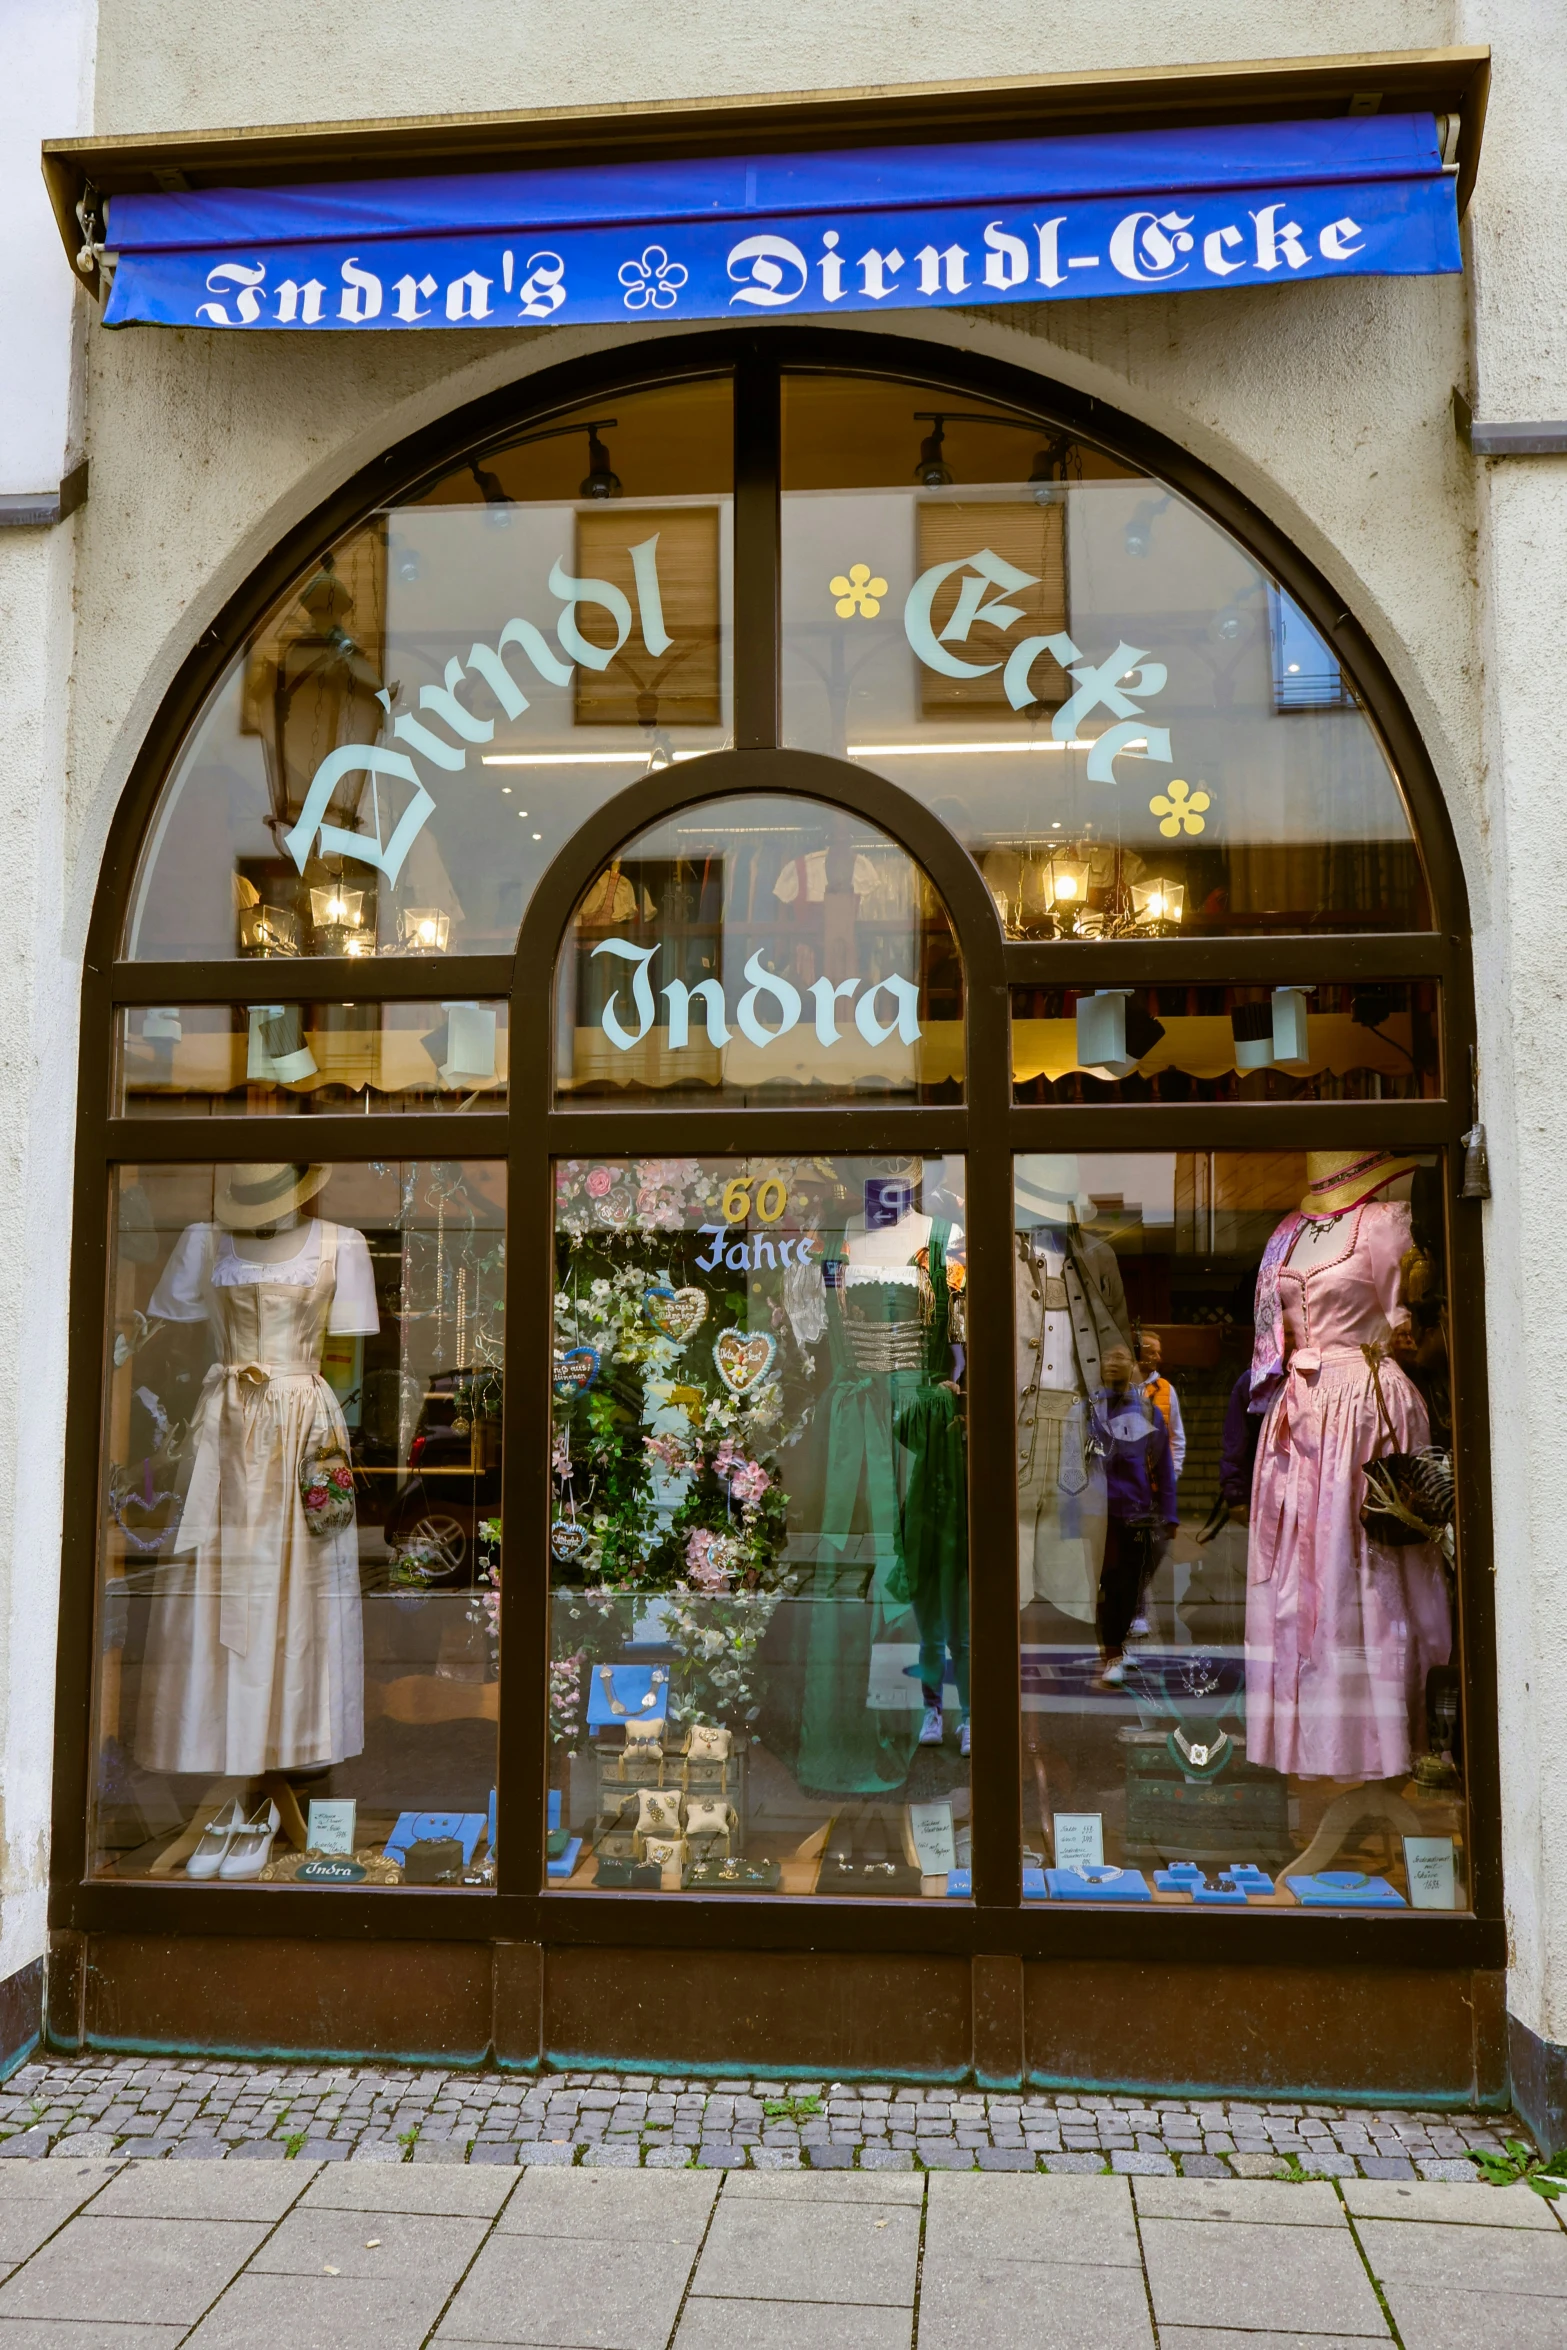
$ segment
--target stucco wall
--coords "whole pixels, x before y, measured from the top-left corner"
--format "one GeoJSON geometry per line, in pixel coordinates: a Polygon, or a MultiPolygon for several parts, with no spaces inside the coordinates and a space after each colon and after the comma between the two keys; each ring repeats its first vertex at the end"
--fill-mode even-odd
{"type": "MultiPolygon", "coordinates": [[[[1502,51],[1484,171],[1469,235],[1476,266],[1467,281],[1372,281],[888,319],[891,330],[1008,359],[1091,392],[1154,424],[1233,479],[1317,561],[1382,647],[1424,731],[1449,804],[1468,878],[1482,977],[1482,1042],[1499,1198],[1488,1219],[1514,2007],[1538,2032],[1567,2041],[1567,1833],[1536,1797],[1541,1724],[1567,1719],[1567,1569],[1557,1563],[1555,1261],[1566,1245],[1553,1207],[1567,1163],[1567,1093],[1550,1016],[1560,999],[1561,828],[1552,803],[1551,701],[1561,665],[1541,599],[1567,590],[1567,462],[1476,471],[1453,438],[1450,387],[1476,382],[1490,414],[1567,413],[1559,298],[1553,311],[1549,237],[1567,219],[1554,152],[1563,95],[1553,8],[1512,0],[1481,7],[1337,0],[1312,10],[1100,1],[1049,14],[1022,0],[969,11],[795,0],[772,18],[726,0],[604,0],[571,25],[535,4],[469,0],[456,12],[395,0],[335,19],[300,0],[234,0],[220,12],[185,0],[103,0],[95,107],[99,130],[125,131],[953,77],[1493,39],[1502,51]],[[1543,219],[1529,192],[1542,174],[1552,188],[1543,219]]],[[[36,951],[59,962],[68,1011],[108,820],[136,748],[179,660],[279,532],[378,448],[468,397],[612,339],[608,331],[252,338],[93,330],[88,339],[86,418],[94,496],[76,526],[79,559],[58,928],[36,951]]],[[[69,1197],[70,1140],[58,1123],[26,1144],[33,1197],[69,1197]]],[[[56,1444],[64,1375],[54,1372],[40,1398],[56,1444]]],[[[20,1151],[11,1100],[0,1106],[0,1161],[20,1151]]],[[[13,1590],[31,1570],[18,1540],[8,1562],[13,1590]]]]}
{"type": "Polygon", "coordinates": [[[761,11],[748,0],[600,0],[573,15],[541,0],[462,0],[458,8],[432,9],[425,0],[381,0],[335,15],[306,0],[236,0],[219,11],[196,0],[103,0],[96,127],[107,133],[701,96],[1423,47],[1469,37],[1453,30],[1454,6],[1441,0],[1317,0],[1310,9],[1230,0],[1077,0],[1045,9],[1034,0],[986,0],[985,6],[937,7],[928,0],[870,0],[851,10],[836,0],[790,0],[761,11]]]}
{"type": "MultiPolygon", "coordinates": [[[[1567,840],[1555,739],[1563,690],[1562,615],[1567,609],[1567,456],[1492,461],[1476,467],[1478,665],[1482,686],[1479,785],[1492,914],[1477,944],[1483,1106],[1493,1135],[1494,1204],[1485,1210],[1504,1841],[1510,1947],[1509,2006],[1527,2026],[1557,2046],[1567,2043],[1567,1809],[1558,1790],[1561,1726],[1567,1719],[1567,1558],[1558,1505],[1559,1414],[1550,1391],[1559,1347],[1557,1302],[1567,1291],[1567,1101],[1562,943],[1567,892],[1567,840]]],[[[1486,418],[1567,419],[1567,306],[1562,299],[1562,256],[1567,250],[1567,160],[1560,133],[1567,78],[1567,30],[1554,0],[1480,0],[1463,8],[1455,37],[1493,44],[1494,80],[1482,178],[1468,238],[1474,405],[1486,418]]]]}
{"type": "MultiPolygon", "coordinates": [[[[0,1380],[0,1983],[30,1964],[44,1948],[65,1384],[63,1298],[68,1244],[78,967],[62,921],[64,792],[76,521],[58,527],[0,529],[0,836],[5,842],[5,904],[0,926],[0,1319],[7,1376],[0,1380]]],[[[0,252],[0,494],[53,492],[80,451],[81,355],[87,322],[63,261],[35,157],[39,139],[85,129],[92,60],[93,0],[11,0],[2,25],[6,74],[0,90],[0,207],[8,228],[0,252]]]]}

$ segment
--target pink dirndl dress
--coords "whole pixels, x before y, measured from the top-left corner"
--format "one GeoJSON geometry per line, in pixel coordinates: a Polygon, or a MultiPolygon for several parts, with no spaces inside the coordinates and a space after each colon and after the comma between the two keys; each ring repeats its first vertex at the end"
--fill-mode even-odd
{"type": "Polygon", "coordinates": [[[1412,1727],[1422,1721],[1426,1674],[1451,1656],[1451,1618],[1443,1565],[1432,1546],[1385,1547],[1370,1542],[1359,1522],[1367,1459],[1430,1442],[1427,1412],[1416,1388],[1392,1359],[1379,1365],[1383,1395],[1396,1442],[1388,1445],[1362,1345],[1383,1341],[1406,1316],[1398,1301],[1400,1260],[1411,1239],[1407,1204],[1371,1201],[1342,1216],[1342,1251],[1304,1271],[1280,1260],[1274,1270],[1283,1377],[1266,1412],[1254,1472],[1246,1618],[1247,1759],[1292,1775],[1363,1781],[1403,1776],[1411,1767],[1412,1727]]]}

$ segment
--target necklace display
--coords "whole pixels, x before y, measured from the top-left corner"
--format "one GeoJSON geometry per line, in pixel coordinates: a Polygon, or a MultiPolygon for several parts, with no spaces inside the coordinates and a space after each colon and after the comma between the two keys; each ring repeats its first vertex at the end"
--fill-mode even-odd
{"type": "Polygon", "coordinates": [[[1320,1217],[1314,1217],[1308,1214],[1302,1216],[1303,1229],[1315,1239],[1323,1239],[1330,1235],[1341,1220],[1339,1212],[1320,1217]]]}
{"type": "Polygon", "coordinates": [[[600,1681],[611,1715],[624,1718],[630,1712],[643,1712],[656,1711],[659,1703],[659,1693],[668,1679],[667,1669],[661,1666],[652,1667],[650,1686],[635,1708],[630,1710],[616,1695],[614,1685],[614,1668],[606,1663],[597,1668],[600,1681]]]}

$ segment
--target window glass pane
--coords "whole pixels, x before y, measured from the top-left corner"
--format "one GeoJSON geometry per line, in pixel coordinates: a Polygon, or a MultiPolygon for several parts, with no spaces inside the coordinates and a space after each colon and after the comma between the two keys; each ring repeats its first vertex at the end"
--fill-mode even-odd
{"type": "Polygon", "coordinates": [[[103,1480],[96,1783],[91,1846],[95,1874],[170,1882],[484,1886],[493,1881],[498,1703],[497,1536],[503,1360],[504,1166],[486,1163],[382,1161],[347,1165],[124,1166],[112,1194],[111,1321],[103,1480]]]}
{"type": "Polygon", "coordinates": [[[963,1164],[959,1159],[731,1158],[631,1161],[585,1158],[558,1162],[553,1447],[550,1881],[598,1888],[957,1898],[969,1891],[968,1645],[963,1164]]]}
{"type": "Polygon", "coordinates": [[[882,771],[938,811],[983,867],[1014,935],[1045,935],[1016,868],[1059,848],[1093,871],[1099,901],[1073,924],[1075,935],[1112,936],[1147,930],[1138,895],[1159,881],[1179,934],[1430,927],[1423,880],[1406,813],[1382,746],[1328,648],[1286,593],[1234,539],[1166,485],[1040,421],[904,384],[802,374],[785,378],[782,571],[784,740],[882,771]]]}
{"type": "Polygon", "coordinates": [[[605,1105],[642,1094],[662,1104],[872,1099],[935,1103],[963,1098],[963,976],[948,915],[927,877],[902,848],[863,820],[813,801],[758,796],[688,809],[647,830],[595,876],[569,929],[557,979],[557,1097],[605,1105]]]}
{"type": "Polygon", "coordinates": [[[242,1115],[258,1113],[501,1110],[507,1101],[508,1005],[450,1000],[427,1003],[276,1004],[134,1007],[118,1013],[113,1108],[118,1115],[242,1115]]]}
{"type": "Polygon", "coordinates": [[[1452,1431],[1442,1164],[1376,1151],[1029,1155],[1014,1162],[1026,1898],[1351,1911],[1468,1908],[1470,1883],[1453,1587],[1452,1431]]]}
{"type": "Polygon", "coordinates": [[[1015,1098],[1021,1102],[1404,1099],[1431,1098],[1440,1094],[1438,982],[1379,982],[1284,986],[1189,986],[1130,989],[1025,987],[1012,990],[1012,1060],[1015,1098]]]}
{"type": "Polygon", "coordinates": [[[650,766],[723,745],[729,726],[731,395],[725,378],[602,401],[560,422],[519,427],[344,536],[294,581],[226,670],[178,755],[150,831],[133,900],[126,951],[137,959],[508,951],[539,875],[583,816],[650,766]],[[351,924],[331,909],[344,896],[358,900],[351,924]]]}

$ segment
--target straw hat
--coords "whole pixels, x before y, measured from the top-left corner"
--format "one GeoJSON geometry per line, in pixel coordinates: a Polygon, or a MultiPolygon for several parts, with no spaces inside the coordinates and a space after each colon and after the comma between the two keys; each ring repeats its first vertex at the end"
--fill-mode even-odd
{"type": "Polygon", "coordinates": [[[1382,1151],[1316,1152],[1307,1153],[1307,1191],[1301,1202],[1301,1212],[1308,1217],[1326,1217],[1349,1211],[1375,1196],[1394,1180],[1420,1166],[1419,1158],[1382,1151]]]}
{"type": "Polygon", "coordinates": [[[1014,1197],[1016,1209],[1050,1224],[1064,1225],[1073,1218],[1086,1219],[1094,1214],[1092,1198],[1079,1190],[1079,1165],[1075,1154],[1034,1154],[1020,1155],[1014,1162],[1014,1197]]]}
{"type": "Polygon", "coordinates": [[[278,1222],[320,1191],[331,1176],[331,1166],[272,1163],[237,1163],[222,1172],[215,1194],[214,1211],[217,1220],[231,1230],[253,1231],[278,1222]]]}

